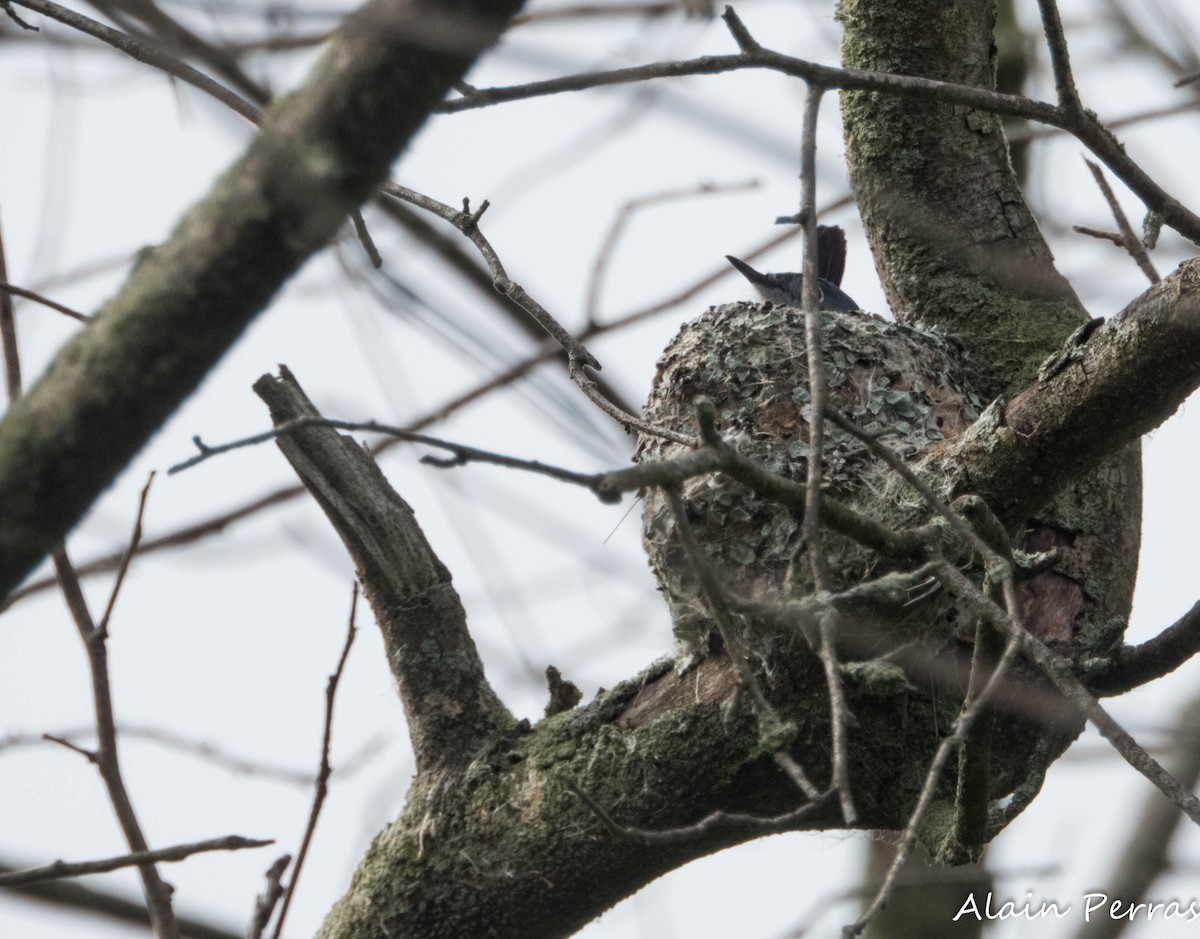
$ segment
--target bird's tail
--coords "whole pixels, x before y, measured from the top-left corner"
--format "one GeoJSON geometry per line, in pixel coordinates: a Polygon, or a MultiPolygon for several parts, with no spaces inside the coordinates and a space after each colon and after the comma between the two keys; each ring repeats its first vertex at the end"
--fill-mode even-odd
{"type": "Polygon", "coordinates": [[[819,277],[837,286],[841,285],[844,273],[847,249],[845,233],[839,226],[817,225],[817,266],[819,277]]]}

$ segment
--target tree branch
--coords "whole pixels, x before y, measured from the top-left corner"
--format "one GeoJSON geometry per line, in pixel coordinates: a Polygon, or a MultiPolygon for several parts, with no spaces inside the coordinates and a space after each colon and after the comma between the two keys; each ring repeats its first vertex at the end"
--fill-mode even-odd
{"type": "Polygon", "coordinates": [[[1161,278],[1150,259],[1148,251],[1136,234],[1099,166],[1085,158],[1085,163],[1101,191],[1117,224],[1119,232],[1116,243],[1125,249],[1152,284],[1160,282],[1161,278]]]}
{"type": "Polygon", "coordinates": [[[1081,331],[1043,365],[1040,378],[1005,405],[1002,400],[993,404],[967,432],[933,461],[933,466],[944,465],[956,494],[969,491],[980,496],[1006,525],[1018,525],[1043,506],[1065,482],[1074,478],[1163,422],[1200,384],[1200,261],[1192,260],[1153,287],[1108,322],[1081,331]]]}
{"type": "Polygon", "coordinates": [[[1112,661],[1103,671],[1089,676],[1087,683],[1090,690],[1101,696],[1112,696],[1122,694],[1169,674],[1200,651],[1200,601],[1177,621],[1158,635],[1137,646],[1127,646],[1114,655],[1112,661]]]}
{"type": "MultiPolygon", "coordinates": [[[[355,562],[362,585],[382,631],[390,666],[399,686],[419,771],[467,764],[517,724],[484,677],[482,664],[466,626],[466,617],[448,571],[430,547],[409,506],[387,482],[369,454],[358,443],[326,426],[302,426],[278,438],[278,445],[339,534],[355,562]]],[[[254,389],[267,404],[276,425],[320,416],[286,367],[278,379],[265,375],[255,383],[254,389]]]]}
{"type": "MultiPolygon", "coordinates": [[[[65,600],[85,649],[91,681],[97,743],[96,751],[87,751],[66,741],[59,741],[87,758],[96,768],[104,784],[118,824],[132,852],[139,855],[150,850],[125,783],[120,763],[108,655],[108,619],[124,577],[120,575],[112,588],[104,620],[98,625],[94,620],[64,546],[60,545],[53,552],[54,568],[65,600]]],[[[141,879],[153,930],[157,939],[179,939],[179,929],[171,900],[172,888],[163,881],[153,861],[136,862],[141,879]]],[[[126,553],[126,560],[131,554],[139,538],[149,481],[142,491],[130,549],[126,553]]]]}
{"type": "MultiPolygon", "coordinates": [[[[874,91],[932,102],[964,106],[992,114],[1025,118],[1069,131],[1086,145],[1147,204],[1147,208],[1160,213],[1166,222],[1188,238],[1200,242],[1200,218],[1162,188],[1129,157],[1114,135],[1086,110],[1075,112],[1068,108],[953,81],[945,81],[901,73],[902,69],[878,70],[824,66],[769,50],[756,43],[743,43],[748,32],[728,6],[723,17],[744,50],[738,54],[700,57],[692,60],[658,63],[600,72],[585,73],[514,86],[474,90],[460,98],[443,103],[437,111],[449,113],[554,94],[653,80],[752,69],[769,69],[826,87],[852,91],[874,91]]],[[[843,8],[842,17],[854,15],[843,8]]]]}
{"type": "MultiPolygon", "coordinates": [[[[102,917],[117,923],[126,923],[144,927],[150,925],[150,917],[145,905],[117,894],[90,888],[78,883],[53,880],[8,889],[28,899],[53,905],[58,912],[64,909],[77,910],[90,917],[102,917]]],[[[223,928],[213,924],[181,916],[177,919],[181,935],[186,939],[246,939],[243,931],[223,928]]],[[[0,872],[8,873],[16,869],[6,864],[0,864],[0,872]]]]}
{"type": "MultiPolygon", "coordinates": [[[[317,774],[313,800],[305,830],[292,872],[290,881],[284,894],[273,932],[273,939],[280,939],[284,925],[312,839],[319,816],[328,792],[328,785],[332,772],[330,757],[334,703],[338,687],[357,631],[356,618],[358,603],[358,585],[356,581],[352,591],[352,600],[346,638],[334,671],[328,678],[325,695],[325,713],[320,762],[317,774]]],[[[271,891],[272,878],[269,873],[268,878],[268,898],[271,891]]]]}
{"type": "Polygon", "coordinates": [[[81,322],[89,322],[89,317],[33,291],[24,289],[5,282],[0,282],[0,291],[7,295],[15,296],[27,299],[81,322]]]}
{"type": "Polygon", "coordinates": [[[13,0],[11,1],[93,37],[123,52],[136,60],[152,66],[208,94],[251,122],[258,123],[262,114],[258,107],[216,81],[152,43],[112,28],[49,0],[13,0]]]}
{"type": "Polygon", "coordinates": [[[180,223],[167,242],[146,255],[96,321],[65,345],[41,381],[0,421],[0,596],[5,596],[51,549],[201,379],[300,264],[334,235],[344,219],[382,180],[391,161],[477,55],[492,44],[521,0],[454,4],[455,19],[438,0],[369,0],[343,27],[305,86],[272,107],[249,151],[180,223]]]}
{"type": "Polygon", "coordinates": [[[1083,110],[1076,87],[1071,67],[1069,54],[1061,17],[1055,0],[1039,0],[1039,7],[1055,80],[1058,103],[1064,110],[1074,115],[1081,115],[1083,110]]]}
{"type": "Polygon", "coordinates": [[[110,858],[91,861],[70,863],[57,861],[45,866],[0,874],[0,887],[26,886],[55,879],[70,878],[91,874],[109,872],[127,867],[164,862],[182,861],[196,854],[214,851],[229,851],[266,846],[275,843],[271,840],[259,840],[236,836],[226,836],[204,841],[178,845],[160,849],[137,851],[110,858]]]}

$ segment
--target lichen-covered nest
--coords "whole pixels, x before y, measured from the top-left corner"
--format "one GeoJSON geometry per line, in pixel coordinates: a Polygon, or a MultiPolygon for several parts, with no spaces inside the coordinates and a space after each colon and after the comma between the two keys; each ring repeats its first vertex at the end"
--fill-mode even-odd
{"type": "MultiPolygon", "coordinates": [[[[798,309],[750,302],[714,307],[683,327],[661,356],[644,416],[652,423],[695,434],[692,402],[701,395],[715,402],[719,431],[737,448],[772,471],[802,482],[806,474],[811,409],[803,315],[798,309]]],[[[982,404],[971,390],[959,349],[943,337],[867,314],[822,312],[822,343],[832,404],[868,432],[884,434],[883,441],[909,462],[933,443],[956,436],[977,416],[982,404]]],[[[696,537],[726,585],[741,595],[767,595],[782,588],[786,571],[799,543],[800,514],[762,499],[721,475],[689,479],[681,492],[696,537]]],[[[677,635],[687,656],[704,654],[711,625],[693,573],[680,555],[673,521],[660,491],[646,492],[642,531],[648,557],[672,611],[677,635]]],[[[918,500],[859,441],[828,424],[822,470],[826,492],[864,511],[897,519],[914,516],[918,500]]],[[[856,582],[869,572],[870,558],[843,539],[828,540],[837,588],[856,582]]],[[[684,446],[643,434],[634,458],[641,463],[680,455],[684,446]]]]}

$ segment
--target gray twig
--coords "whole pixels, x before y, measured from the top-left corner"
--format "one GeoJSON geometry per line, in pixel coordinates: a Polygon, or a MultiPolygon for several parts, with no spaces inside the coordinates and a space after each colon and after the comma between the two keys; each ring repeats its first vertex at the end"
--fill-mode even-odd
{"type": "Polygon", "coordinates": [[[134,851],[123,855],[91,861],[69,863],[59,860],[45,866],[0,874],[0,887],[17,887],[52,880],[109,872],[127,867],[181,861],[196,854],[215,851],[229,851],[266,846],[272,844],[272,840],[251,839],[240,836],[233,835],[153,850],[134,851]]]}
{"type": "Polygon", "coordinates": [[[1160,282],[1162,278],[1156,270],[1145,246],[1137,235],[1120,205],[1100,166],[1084,157],[1084,161],[1105,198],[1118,226],[1119,236],[1115,242],[1127,251],[1152,284],[1160,282]]]}
{"type": "MultiPolygon", "coordinates": [[[[821,524],[823,458],[825,441],[825,424],[822,418],[828,399],[828,385],[821,338],[820,289],[818,270],[816,217],[816,134],[820,103],[824,92],[822,85],[809,83],[802,124],[800,213],[804,226],[803,294],[802,301],[805,323],[805,337],[812,419],[809,423],[809,455],[806,470],[806,492],[801,534],[811,568],[817,598],[827,597],[830,580],[821,524]]],[[[832,786],[838,794],[843,819],[849,826],[857,817],[849,780],[846,733],[847,711],[841,680],[834,634],[835,610],[826,607],[818,616],[819,654],[823,665],[831,708],[832,786]]],[[[747,31],[739,43],[745,50],[751,40],[747,31]]]]}
{"type": "Polygon", "coordinates": [[[338,686],[344,670],[356,633],[356,616],[359,591],[357,580],[353,586],[346,638],[334,672],[329,676],[325,694],[325,714],[320,761],[310,814],[292,872],[290,882],[284,895],[273,933],[273,939],[280,939],[283,927],[311,842],[322,807],[328,792],[328,784],[332,771],[330,757],[334,703],[338,686]]]}

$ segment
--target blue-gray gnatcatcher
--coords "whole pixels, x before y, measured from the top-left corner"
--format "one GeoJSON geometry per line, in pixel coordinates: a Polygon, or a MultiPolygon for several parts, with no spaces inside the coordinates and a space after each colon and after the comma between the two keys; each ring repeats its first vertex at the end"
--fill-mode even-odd
{"type": "MultiPolygon", "coordinates": [[[[844,231],[838,226],[817,226],[818,267],[820,294],[820,310],[847,312],[857,312],[861,307],[840,288],[845,263],[846,245],[844,231]]],[[[802,306],[803,277],[802,273],[761,273],[735,256],[726,256],[732,265],[752,284],[762,300],[773,304],[798,308],[802,306]]]]}

